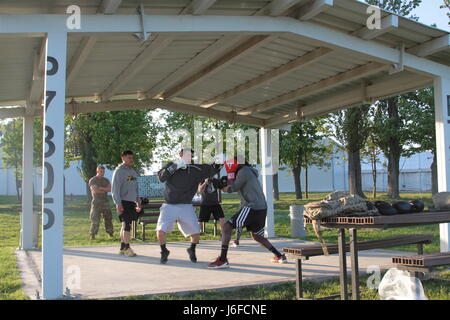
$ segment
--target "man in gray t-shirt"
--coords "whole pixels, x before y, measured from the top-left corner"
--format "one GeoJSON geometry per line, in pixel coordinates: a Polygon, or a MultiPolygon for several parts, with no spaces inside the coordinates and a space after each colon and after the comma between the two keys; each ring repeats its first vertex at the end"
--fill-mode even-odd
{"type": "Polygon", "coordinates": [[[137,178],[138,176],[137,172],[133,169],[134,158],[133,151],[128,150],[123,152],[121,157],[122,163],[118,165],[113,173],[112,180],[112,192],[113,200],[116,206],[116,210],[119,216],[122,226],[120,234],[121,238],[121,243],[120,254],[128,256],[137,256],[129,246],[131,226],[133,221],[137,220],[138,214],[141,210],[140,198],[139,198],[137,178]]]}

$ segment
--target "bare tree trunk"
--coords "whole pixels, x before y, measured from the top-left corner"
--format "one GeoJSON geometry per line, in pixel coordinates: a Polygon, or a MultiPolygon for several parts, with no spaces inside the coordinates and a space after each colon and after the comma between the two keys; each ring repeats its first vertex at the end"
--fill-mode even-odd
{"type": "Polygon", "coordinates": [[[296,199],[302,199],[301,180],[301,167],[299,166],[296,168],[294,168],[292,169],[294,178],[295,188],[296,199]]]}
{"type": "Polygon", "coordinates": [[[373,187],[373,191],[372,195],[374,199],[375,198],[377,197],[377,166],[376,155],[373,154],[372,157],[372,169],[373,187]]]}
{"type": "Polygon", "coordinates": [[[90,204],[92,200],[92,196],[88,181],[85,182],[86,188],[86,192],[87,198],[88,200],[87,199],[88,204],[90,204]]]}
{"type": "Polygon", "coordinates": [[[277,173],[272,176],[273,182],[273,194],[274,200],[279,200],[279,192],[278,177],[278,173],[277,173]]]}
{"type": "Polygon", "coordinates": [[[432,193],[433,195],[439,192],[438,186],[438,182],[437,163],[437,158],[436,151],[434,151],[433,161],[431,165],[432,189],[432,193]]]}
{"type": "Polygon", "coordinates": [[[308,167],[306,164],[305,169],[305,198],[308,199],[309,199],[308,188],[309,188],[308,171],[308,167]]]}
{"type": "MultiPolygon", "coordinates": [[[[399,165],[402,149],[399,139],[398,134],[391,134],[389,141],[388,164],[388,197],[395,199],[395,198],[399,198],[399,178],[400,170],[399,165]]],[[[398,132],[398,128],[400,125],[400,121],[398,109],[397,102],[395,98],[387,99],[387,103],[388,113],[389,117],[394,120],[394,124],[392,130],[394,132],[398,132]]]]}
{"type": "Polygon", "coordinates": [[[23,201],[22,200],[20,189],[21,187],[21,182],[19,178],[19,168],[16,168],[15,171],[16,193],[18,201],[19,202],[23,201]]]}
{"type": "Polygon", "coordinates": [[[395,156],[395,155],[390,153],[388,159],[388,197],[394,199],[400,198],[399,197],[399,157],[395,156]]]}
{"type": "Polygon", "coordinates": [[[361,175],[360,150],[352,152],[348,152],[348,164],[349,170],[348,168],[349,189],[350,193],[366,198],[362,190],[361,175]]]}

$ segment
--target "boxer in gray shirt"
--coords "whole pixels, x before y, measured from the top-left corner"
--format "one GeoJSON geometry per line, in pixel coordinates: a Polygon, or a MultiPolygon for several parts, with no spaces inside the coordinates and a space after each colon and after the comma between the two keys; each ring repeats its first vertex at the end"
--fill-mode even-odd
{"type": "Polygon", "coordinates": [[[122,226],[120,234],[121,238],[121,247],[119,253],[131,257],[136,255],[129,245],[130,237],[131,225],[133,221],[137,220],[138,214],[141,210],[140,203],[140,199],[138,195],[138,185],[137,180],[138,174],[133,168],[134,156],[132,151],[128,150],[123,152],[121,158],[123,164],[119,164],[113,173],[112,180],[112,192],[113,200],[116,205],[116,210],[119,216],[122,226]]]}

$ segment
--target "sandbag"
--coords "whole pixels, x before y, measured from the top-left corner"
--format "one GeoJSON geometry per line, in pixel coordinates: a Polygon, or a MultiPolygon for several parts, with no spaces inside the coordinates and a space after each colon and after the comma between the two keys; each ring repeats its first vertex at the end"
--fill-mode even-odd
{"type": "Polygon", "coordinates": [[[450,192],[440,192],[438,193],[437,193],[432,196],[434,207],[435,210],[443,211],[444,210],[450,210],[450,192]]]}
{"type": "Polygon", "coordinates": [[[425,207],[425,203],[421,200],[410,200],[409,203],[412,207],[414,211],[414,212],[419,213],[424,211],[425,207]]]}
{"type": "Polygon", "coordinates": [[[304,206],[305,208],[303,215],[311,219],[312,221],[313,228],[323,249],[324,255],[329,255],[325,242],[324,242],[320,228],[320,220],[324,218],[336,216],[356,216],[379,215],[377,208],[366,201],[362,197],[345,192],[339,191],[328,194],[322,201],[310,202],[304,206]]]}
{"type": "Polygon", "coordinates": [[[318,220],[329,217],[336,216],[356,216],[379,215],[378,211],[375,207],[368,208],[366,200],[359,196],[340,191],[336,191],[326,196],[324,200],[320,201],[311,202],[305,205],[304,215],[313,220],[318,220]]]}
{"type": "Polygon", "coordinates": [[[392,206],[397,210],[399,214],[406,214],[414,212],[415,210],[412,205],[405,201],[398,201],[392,204],[392,206]]]}
{"type": "Polygon", "coordinates": [[[394,215],[398,214],[398,211],[390,204],[384,201],[376,201],[374,204],[375,206],[378,210],[381,215],[385,215],[389,216],[390,215],[394,215]]]}

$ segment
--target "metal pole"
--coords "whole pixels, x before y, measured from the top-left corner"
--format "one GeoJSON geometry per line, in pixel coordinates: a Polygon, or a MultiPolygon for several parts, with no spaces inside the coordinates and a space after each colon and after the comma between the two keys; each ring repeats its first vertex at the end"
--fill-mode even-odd
{"type": "Polygon", "coordinates": [[[64,142],[65,85],[66,73],[66,57],[67,35],[65,31],[48,32],[47,45],[47,55],[46,60],[47,64],[45,92],[46,102],[44,116],[44,137],[42,191],[43,196],[42,211],[43,226],[42,237],[42,292],[44,299],[57,299],[62,297],[63,293],[63,220],[64,216],[63,199],[64,142]]]}
{"type": "Polygon", "coordinates": [[[355,300],[359,300],[360,298],[359,285],[359,271],[358,260],[357,237],[357,231],[355,228],[351,228],[350,231],[350,248],[351,256],[352,278],[352,299],[355,300]]]}
{"type": "Polygon", "coordinates": [[[33,199],[33,138],[34,116],[28,115],[23,118],[23,149],[22,170],[23,174],[22,181],[22,202],[21,225],[21,231],[20,248],[23,250],[33,249],[34,245],[34,231],[33,224],[34,226],[33,199]]]}
{"type": "MultiPolygon", "coordinates": [[[[450,78],[436,77],[434,83],[435,105],[436,129],[436,139],[438,182],[438,186],[439,192],[450,191],[450,78]]],[[[445,252],[450,251],[450,224],[446,223],[444,224],[440,224],[440,248],[441,252],[445,252]]]]}
{"type": "Polygon", "coordinates": [[[348,300],[347,277],[347,269],[346,252],[345,233],[345,229],[341,228],[340,230],[339,228],[338,240],[339,262],[340,287],[340,290],[341,300],[348,300]]]}
{"type": "Polygon", "coordinates": [[[266,225],[265,236],[269,238],[275,237],[274,222],[274,214],[273,191],[273,181],[272,177],[277,169],[274,163],[278,164],[277,154],[278,156],[278,130],[262,128],[260,130],[260,154],[262,173],[262,179],[263,189],[267,203],[267,210],[266,225]]]}
{"type": "Polygon", "coordinates": [[[302,263],[301,259],[297,258],[296,261],[296,298],[298,299],[302,299],[303,297],[302,278],[302,263]]]}

